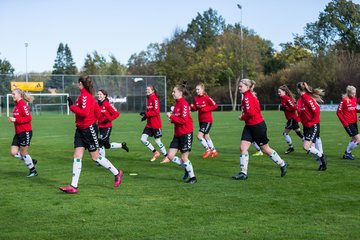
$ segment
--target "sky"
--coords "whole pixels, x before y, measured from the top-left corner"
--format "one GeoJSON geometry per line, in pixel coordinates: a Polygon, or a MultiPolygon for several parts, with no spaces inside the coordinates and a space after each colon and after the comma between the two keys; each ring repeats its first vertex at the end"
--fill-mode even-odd
{"type": "MultiPolygon", "coordinates": [[[[186,30],[187,26],[198,14],[202,14],[210,8],[216,10],[219,16],[223,17],[226,23],[233,25],[241,21],[244,26],[253,30],[263,38],[269,40],[273,43],[276,50],[281,50],[279,44],[292,41],[294,34],[302,34],[307,23],[314,22],[318,19],[319,14],[331,0],[169,0],[100,0],[0,0],[0,59],[7,59],[15,69],[15,73],[52,71],[57,50],[60,43],[68,44],[77,67],[82,68],[86,54],[92,54],[95,50],[109,61],[109,55],[114,55],[121,64],[126,64],[131,55],[145,50],[150,43],[161,43],[165,40],[172,37],[176,29],[186,30]],[[243,6],[241,10],[237,7],[237,3],[243,6]]],[[[360,0],[354,0],[353,3],[360,3],[360,0]]]]}

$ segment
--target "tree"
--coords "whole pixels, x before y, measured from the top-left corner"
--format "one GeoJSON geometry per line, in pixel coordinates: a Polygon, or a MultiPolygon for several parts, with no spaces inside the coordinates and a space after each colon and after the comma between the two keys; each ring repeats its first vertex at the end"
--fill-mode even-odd
{"type": "Polygon", "coordinates": [[[64,54],[65,66],[64,73],[67,74],[72,75],[77,73],[77,69],[75,65],[75,63],[72,56],[70,48],[69,49],[68,44],[65,45],[64,54]]]}
{"type": "Polygon", "coordinates": [[[87,54],[85,60],[83,68],[81,73],[87,75],[121,75],[126,73],[126,67],[121,64],[113,55],[110,55],[110,62],[107,62],[106,58],[102,55],[100,54],[96,51],[94,51],[92,56],[91,54],[87,54]]]}
{"type": "Polygon", "coordinates": [[[52,73],[55,74],[64,74],[65,72],[65,49],[63,43],[60,43],[57,50],[57,56],[56,54],[55,62],[53,66],[53,70],[52,73]]]}
{"type": "Polygon", "coordinates": [[[15,70],[12,66],[10,62],[5,59],[0,59],[0,74],[13,74],[15,70]]]}

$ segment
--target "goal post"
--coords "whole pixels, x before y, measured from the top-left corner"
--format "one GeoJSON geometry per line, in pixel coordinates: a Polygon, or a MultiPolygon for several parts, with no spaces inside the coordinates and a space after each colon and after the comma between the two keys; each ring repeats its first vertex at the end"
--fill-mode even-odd
{"type": "MultiPolygon", "coordinates": [[[[70,114],[69,107],[66,100],[69,95],[68,93],[28,93],[29,96],[34,96],[34,101],[32,104],[32,110],[36,115],[40,112],[45,108],[53,108],[66,109],[66,114],[68,115],[70,114]]],[[[7,117],[11,116],[10,115],[10,98],[12,94],[7,94],[6,97],[6,105],[7,117]]]]}

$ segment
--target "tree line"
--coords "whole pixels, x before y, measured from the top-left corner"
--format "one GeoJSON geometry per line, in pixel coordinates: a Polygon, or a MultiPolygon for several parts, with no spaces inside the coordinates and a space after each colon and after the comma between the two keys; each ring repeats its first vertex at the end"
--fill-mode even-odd
{"type": "MultiPolygon", "coordinates": [[[[278,103],[280,99],[276,98],[276,91],[279,86],[285,84],[295,91],[296,82],[305,81],[314,87],[324,88],[326,93],[325,102],[338,102],[347,84],[359,88],[360,78],[360,5],[347,0],[331,0],[319,15],[317,21],[306,24],[303,34],[294,35],[293,41],[281,44],[282,51],[276,52],[271,41],[265,39],[258,35],[255,31],[244,26],[227,24],[222,16],[215,10],[211,8],[197,15],[188,25],[186,29],[176,29],[172,36],[160,43],[150,43],[145,50],[131,56],[126,65],[121,64],[112,54],[109,61],[96,51],[86,56],[83,67],[78,71],[72,58],[70,49],[67,44],[60,43],[54,63],[52,74],[124,75],[163,75],[167,76],[169,90],[175,85],[186,80],[190,88],[194,88],[199,81],[205,83],[208,92],[218,103],[232,103],[235,108],[239,98],[237,85],[242,72],[246,78],[254,79],[257,83],[256,91],[261,102],[272,103],[278,103]]],[[[2,66],[5,60],[0,61],[0,72],[11,73],[15,70],[10,66],[5,67],[5,72],[2,66]]]]}

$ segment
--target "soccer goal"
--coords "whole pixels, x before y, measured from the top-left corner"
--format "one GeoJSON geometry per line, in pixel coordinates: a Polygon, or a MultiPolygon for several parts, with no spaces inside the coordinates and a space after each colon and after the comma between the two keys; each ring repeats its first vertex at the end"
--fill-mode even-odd
{"type": "MultiPolygon", "coordinates": [[[[69,97],[68,93],[31,93],[27,94],[34,97],[34,101],[30,104],[29,105],[34,115],[39,115],[44,112],[52,112],[60,114],[65,114],[69,115],[70,111],[69,112],[69,107],[67,103],[67,97],[69,97]]],[[[10,100],[11,94],[7,94],[6,97],[6,105],[7,117],[11,116],[10,115],[10,109],[11,105],[10,100]]]]}

